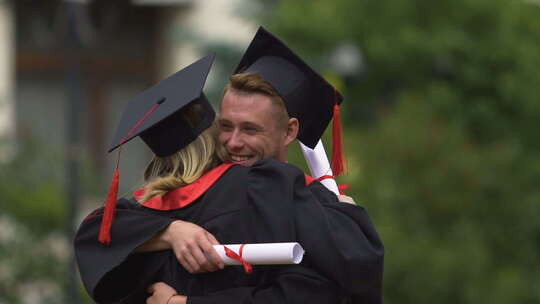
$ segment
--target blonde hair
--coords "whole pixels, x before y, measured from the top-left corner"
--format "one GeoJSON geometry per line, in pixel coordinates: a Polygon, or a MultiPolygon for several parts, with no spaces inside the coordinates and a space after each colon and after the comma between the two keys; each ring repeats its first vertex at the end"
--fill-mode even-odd
{"type": "Polygon", "coordinates": [[[188,185],[200,178],[205,173],[214,168],[224,160],[226,153],[222,147],[218,145],[216,139],[217,133],[215,124],[202,133],[192,142],[182,149],[169,156],[163,157],[155,156],[151,161],[145,170],[144,177],[145,182],[143,187],[145,191],[139,202],[145,202],[156,196],[162,196],[174,189],[188,185]]]}
{"type": "Polygon", "coordinates": [[[223,96],[227,91],[232,90],[236,93],[241,94],[261,94],[270,97],[273,105],[275,105],[276,120],[280,128],[286,128],[289,120],[289,116],[282,98],[276,90],[260,75],[256,73],[246,72],[244,73],[235,74],[229,77],[229,81],[224,89],[223,96]]]}

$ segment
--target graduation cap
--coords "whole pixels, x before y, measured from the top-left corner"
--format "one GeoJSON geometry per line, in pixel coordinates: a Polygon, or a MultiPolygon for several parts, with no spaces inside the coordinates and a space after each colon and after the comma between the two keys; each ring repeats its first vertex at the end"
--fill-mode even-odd
{"type": "Polygon", "coordinates": [[[342,95],[282,42],[262,27],[260,27],[237,67],[234,73],[254,73],[258,74],[273,87],[284,101],[289,116],[299,119],[299,129],[298,140],[310,148],[314,148],[322,136],[331,119],[334,118],[333,125],[333,152],[332,167],[335,175],[341,174],[345,169],[342,147],[342,141],[339,106],[343,100],[342,95]]]}
{"type": "MultiPolygon", "coordinates": [[[[171,155],[188,145],[213,123],[215,116],[215,112],[202,91],[211,66],[215,57],[213,53],[197,61],[172,75],[150,88],[142,92],[132,99],[125,108],[108,152],[113,151],[132,139],[139,136],[153,152],[156,156],[163,157],[171,155]]],[[[110,230],[113,221],[118,190],[119,178],[118,166],[120,154],[120,149],[118,159],[106,203],[99,235],[99,241],[108,245],[111,241],[110,230]]]]}

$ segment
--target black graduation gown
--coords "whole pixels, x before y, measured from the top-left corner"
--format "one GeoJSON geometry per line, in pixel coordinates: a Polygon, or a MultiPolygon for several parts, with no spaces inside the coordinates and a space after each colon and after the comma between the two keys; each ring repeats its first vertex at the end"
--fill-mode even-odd
{"type": "Polygon", "coordinates": [[[304,174],[294,166],[272,160],[263,160],[250,167],[234,166],[227,171],[195,202],[184,208],[167,211],[152,210],[137,203],[133,200],[119,200],[112,230],[112,243],[106,247],[97,241],[102,209],[98,209],[81,224],[75,240],[75,251],[82,279],[87,290],[94,300],[100,303],[113,303],[121,299],[126,303],[144,303],[146,286],[158,281],[166,282],[182,294],[187,295],[189,303],[293,303],[301,302],[320,303],[337,303],[347,295],[352,295],[352,303],[382,303],[382,281],[383,249],[382,244],[364,209],[360,207],[338,202],[334,195],[317,182],[306,188],[304,174]],[[171,250],[148,253],[133,253],[134,249],[160,232],[176,219],[192,222],[208,230],[223,244],[282,242],[298,241],[306,251],[303,262],[299,265],[264,266],[254,265],[252,275],[245,274],[242,266],[226,266],[224,270],[209,273],[192,275],[186,272],[178,262],[171,250]]]}

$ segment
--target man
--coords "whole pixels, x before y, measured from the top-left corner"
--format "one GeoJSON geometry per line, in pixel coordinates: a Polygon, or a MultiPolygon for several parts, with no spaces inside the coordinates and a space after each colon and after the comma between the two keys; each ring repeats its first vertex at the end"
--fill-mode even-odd
{"type": "MultiPolygon", "coordinates": [[[[258,32],[224,91],[218,120],[219,132],[219,140],[225,148],[232,162],[250,166],[263,159],[272,158],[286,162],[289,145],[297,138],[308,146],[314,147],[332,116],[332,110],[335,104],[341,102],[341,96],[315,72],[293,53],[279,40],[262,28],[258,32]]],[[[334,194],[327,190],[318,182],[313,182],[309,186],[313,194],[322,204],[327,212],[327,219],[334,234],[333,242],[336,247],[336,254],[344,256],[341,265],[311,265],[327,277],[340,283],[351,295],[353,302],[378,303],[382,302],[382,247],[368,217],[363,208],[349,204],[338,203],[334,194]]],[[[151,287],[154,296],[150,298],[151,303],[158,303],[172,291],[164,284],[160,283],[151,287]]],[[[198,271],[207,270],[211,271],[221,266],[217,266],[207,259],[201,258],[198,265],[192,267],[198,271]]],[[[209,242],[200,236],[197,241],[192,242],[190,246],[195,252],[204,251],[209,242]]],[[[171,244],[175,244],[174,239],[181,237],[168,229],[164,234],[171,244]]],[[[317,243],[316,234],[302,238],[308,243],[317,243]]],[[[304,216],[310,216],[310,210],[304,210],[304,216]]],[[[347,196],[341,196],[340,200],[347,200],[347,196]]],[[[317,256],[317,252],[311,252],[312,256],[317,256]]],[[[200,235],[206,233],[201,229],[200,235]]]]}

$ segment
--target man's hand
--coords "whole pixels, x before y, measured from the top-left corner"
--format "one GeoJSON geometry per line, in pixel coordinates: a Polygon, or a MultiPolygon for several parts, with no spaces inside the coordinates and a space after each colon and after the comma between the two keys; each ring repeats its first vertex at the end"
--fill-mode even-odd
{"type": "Polygon", "coordinates": [[[212,272],[224,268],[223,262],[215,250],[212,246],[220,244],[213,235],[201,227],[189,222],[177,220],[171,223],[162,235],[162,239],[169,244],[182,266],[190,273],[212,272]]]}
{"type": "Polygon", "coordinates": [[[352,197],[350,197],[346,195],[338,195],[338,200],[341,202],[347,203],[351,204],[356,205],[356,204],[352,197]]]}
{"type": "Polygon", "coordinates": [[[147,288],[148,293],[153,294],[146,300],[146,304],[183,304],[187,303],[187,297],[182,295],[178,295],[175,289],[163,282],[159,282],[151,285],[147,288]]]}

